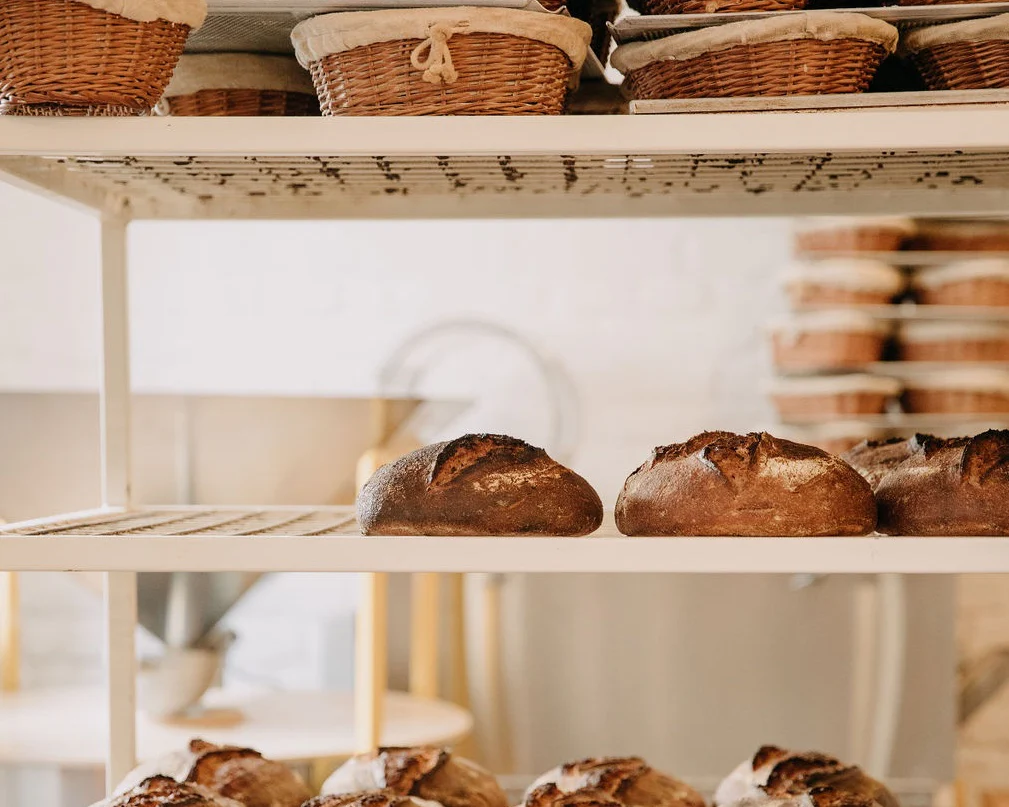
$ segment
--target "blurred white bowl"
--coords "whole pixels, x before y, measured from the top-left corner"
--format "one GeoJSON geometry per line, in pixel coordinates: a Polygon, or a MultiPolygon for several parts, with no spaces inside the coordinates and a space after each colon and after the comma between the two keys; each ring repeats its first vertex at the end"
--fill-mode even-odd
{"type": "Polygon", "coordinates": [[[225,648],[168,648],[163,656],[156,659],[143,660],[140,664],[137,685],[137,698],[138,708],[152,718],[167,718],[180,714],[197,705],[205,692],[214,684],[223,664],[225,648]]]}

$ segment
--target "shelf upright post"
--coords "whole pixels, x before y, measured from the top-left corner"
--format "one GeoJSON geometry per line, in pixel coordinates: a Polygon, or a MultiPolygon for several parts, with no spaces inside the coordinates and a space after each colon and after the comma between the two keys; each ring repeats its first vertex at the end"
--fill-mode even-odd
{"type": "Polygon", "coordinates": [[[439,635],[440,575],[436,573],[413,573],[411,577],[411,626],[409,672],[409,686],[411,694],[419,697],[431,699],[437,698],[439,693],[439,635]]]}
{"type": "MultiPolygon", "coordinates": [[[[130,385],[127,256],[127,230],[129,211],[124,203],[105,209],[101,221],[101,315],[103,336],[100,388],[100,412],[102,499],[105,507],[129,507],[131,495],[130,441],[130,385]]],[[[136,572],[105,572],[104,577],[105,656],[107,690],[108,742],[106,763],[106,788],[109,794],[136,763],[135,673],[135,632],[137,621],[136,572]]]]}

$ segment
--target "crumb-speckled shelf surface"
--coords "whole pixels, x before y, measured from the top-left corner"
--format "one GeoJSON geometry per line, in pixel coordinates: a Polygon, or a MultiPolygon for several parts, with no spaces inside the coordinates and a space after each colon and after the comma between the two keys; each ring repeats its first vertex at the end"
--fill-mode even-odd
{"type": "Polygon", "coordinates": [[[776,573],[936,573],[1009,572],[1009,538],[834,537],[830,538],[627,538],[618,534],[609,515],[598,532],[586,538],[361,537],[350,508],[253,508],[172,507],[91,512],[11,525],[0,529],[0,570],[171,571],[607,572],[776,573]]]}
{"type": "Polygon", "coordinates": [[[789,214],[962,213],[1004,212],[1009,196],[1009,104],[979,104],[969,107],[947,107],[635,116],[341,118],[192,118],[80,119],[0,118],[0,177],[92,209],[126,211],[131,218],[523,217],[789,214]]]}

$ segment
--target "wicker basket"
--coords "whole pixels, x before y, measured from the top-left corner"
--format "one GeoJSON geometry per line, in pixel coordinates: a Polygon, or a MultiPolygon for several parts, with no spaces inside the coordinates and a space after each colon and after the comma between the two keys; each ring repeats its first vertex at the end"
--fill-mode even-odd
{"type": "Polygon", "coordinates": [[[639,99],[798,95],[859,92],[866,89],[884,57],[896,47],[897,34],[895,27],[863,15],[834,12],[805,12],[798,15],[735,23],[675,35],[654,42],[632,43],[616,49],[611,63],[625,74],[625,85],[633,97],[639,99]]]}
{"type": "Polygon", "coordinates": [[[590,25],[572,18],[519,10],[462,7],[330,14],[301,23],[292,34],[299,61],[311,71],[324,115],[504,115],[561,114],[567,93],[584,61],[592,35],[590,25]]]}
{"type": "Polygon", "coordinates": [[[917,29],[907,34],[901,44],[921,74],[926,86],[933,90],[956,90],[1009,88],[1009,13],[992,17],[917,29]]]}
{"type": "Polygon", "coordinates": [[[310,75],[291,57],[228,53],[224,54],[190,54],[182,57],[158,111],[176,116],[317,116],[322,114],[310,75]]]}
{"type": "Polygon", "coordinates": [[[101,6],[112,5],[111,0],[3,0],[0,4],[0,74],[5,78],[0,100],[4,114],[61,114],[66,106],[69,114],[133,114],[154,107],[168,84],[190,29],[200,25],[206,12],[206,0],[190,0],[168,6],[161,0],[132,0],[128,7],[139,20],[105,10],[101,6]],[[166,6],[165,19],[156,16],[160,7],[166,6]]]}
{"type": "Polygon", "coordinates": [[[628,0],[628,6],[644,15],[696,14],[762,11],[773,12],[779,11],[802,10],[807,6],[807,0],[628,0]]]}

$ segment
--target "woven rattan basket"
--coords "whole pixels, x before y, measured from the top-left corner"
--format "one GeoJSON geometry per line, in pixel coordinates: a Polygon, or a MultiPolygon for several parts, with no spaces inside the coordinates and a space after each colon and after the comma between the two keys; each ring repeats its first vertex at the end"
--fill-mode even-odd
{"type": "Polygon", "coordinates": [[[230,54],[189,54],[182,57],[158,110],[163,114],[179,116],[320,116],[320,107],[310,75],[292,58],[282,55],[230,54]]]}
{"type": "Polygon", "coordinates": [[[917,29],[906,34],[901,43],[902,49],[911,59],[921,74],[928,88],[935,90],[957,90],[1009,88],[1009,13],[997,16],[917,29]]]}
{"type": "Polygon", "coordinates": [[[589,24],[567,17],[510,9],[462,7],[330,14],[297,25],[292,36],[299,62],[311,71],[324,115],[502,115],[561,114],[567,93],[584,61],[592,34],[589,24]]]}
{"type": "Polygon", "coordinates": [[[644,15],[699,14],[726,12],[774,11],[802,10],[807,6],[807,0],[628,0],[628,6],[644,15]]]}
{"type": "Polygon", "coordinates": [[[799,95],[860,92],[866,89],[884,57],[895,49],[898,30],[885,22],[857,14],[823,11],[734,23],[668,37],[652,42],[639,42],[622,46],[613,52],[612,64],[625,74],[625,85],[634,99],[799,95]]]}
{"type": "Polygon", "coordinates": [[[0,92],[0,111],[9,114],[136,114],[154,107],[167,86],[190,29],[198,27],[206,13],[206,0],[1,0],[0,5],[0,75],[4,76],[0,92]],[[107,8],[121,9],[122,13],[114,13],[107,8]]]}

